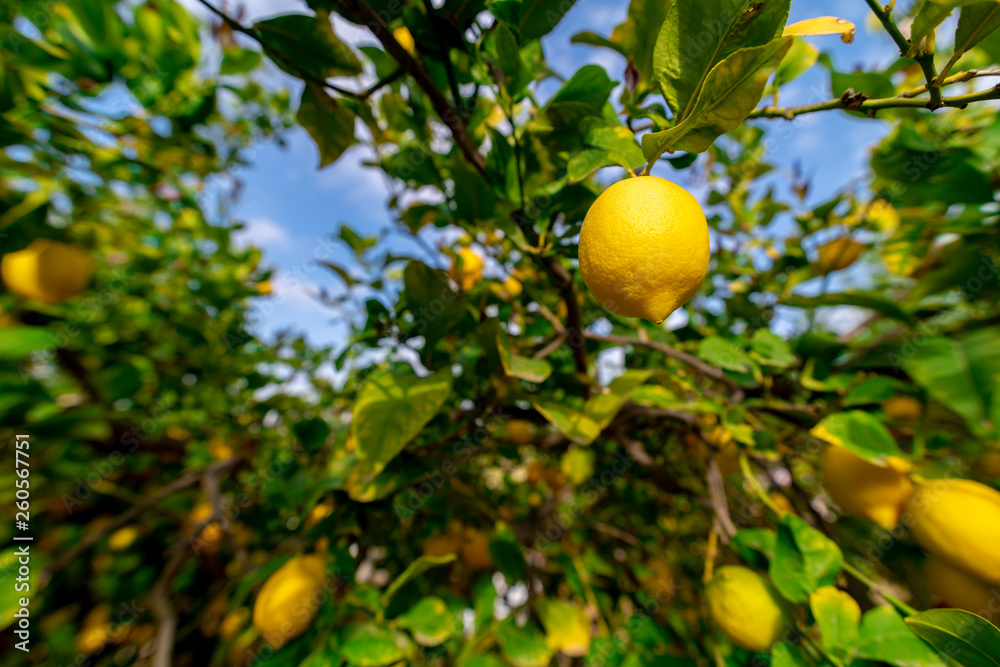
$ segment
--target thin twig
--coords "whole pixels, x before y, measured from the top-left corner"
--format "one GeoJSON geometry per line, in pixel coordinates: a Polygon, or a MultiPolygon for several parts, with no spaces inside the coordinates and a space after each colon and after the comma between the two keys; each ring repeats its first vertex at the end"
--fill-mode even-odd
{"type": "MultiPolygon", "coordinates": [[[[853,110],[873,114],[880,110],[898,108],[930,108],[924,100],[903,96],[906,94],[888,98],[865,100],[859,103],[853,102],[847,96],[814,104],[785,108],[758,108],[750,114],[749,118],[782,118],[791,120],[798,116],[810,113],[835,109],[853,110]]],[[[983,91],[962,95],[942,98],[941,103],[937,108],[944,107],[963,109],[972,103],[983,101],[1000,99],[1000,85],[983,91]]]]}
{"type": "Polygon", "coordinates": [[[190,552],[180,548],[171,557],[158,579],[152,590],[150,605],[154,614],[159,619],[159,627],[156,643],[156,652],[153,659],[152,667],[171,667],[177,624],[177,613],[170,599],[170,585],[184,563],[190,556],[190,552]]]}
{"type": "Polygon", "coordinates": [[[726,375],[722,369],[706,363],[696,357],[660,342],[617,335],[601,335],[590,332],[584,332],[584,337],[588,339],[615,345],[627,345],[643,347],[654,350],[683,363],[693,368],[701,373],[726,385],[732,393],[729,402],[737,403],[743,400],[745,394],[743,389],[733,380],[726,375]]]}

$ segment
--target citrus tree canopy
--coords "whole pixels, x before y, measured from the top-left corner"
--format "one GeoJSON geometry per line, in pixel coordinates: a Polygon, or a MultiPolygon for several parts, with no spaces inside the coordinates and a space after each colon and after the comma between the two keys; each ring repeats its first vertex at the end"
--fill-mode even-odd
{"type": "Polygon", "coordinates": [[[1000,663],[1000,142],[1000,1],[848,2],[631,0],[620,26],[591,25],[571,38],[590,64],[550,66],[553,32],[574,8],[574,0],[308,0],[259,18],[224,0],[30,0],[0,3],[0,376],[0,625],[4,665],[606,667],[998,667],[1000,663]],[[335,251],[302,258],[299,281],[327,272],[339,288],[315,294],[315,310],[351,324],[348,336],[328,349],[295,332],[263,333],[260,325],[282,306],[281,276],[237,236],[241,176],[260,150],[296,132],[314,142],[320,169],[359,154],[387,181],[392,228],[374,234],[365,218],[338,223],[338,203],[329,202],[330,228],[315,231],[335,251]],[[847,119],[881,131],[863,165],[819,202],[802,172],[774,162],[804,129],[847,119]],[[891,46],[893,59],[842,72],[828,50],[865,40],[891,46]],[[868,18],[865,26],[827,14],[857,5],[868,18]],[[803,98],[795,83],[806,74],[824,83],[803,98]]]}

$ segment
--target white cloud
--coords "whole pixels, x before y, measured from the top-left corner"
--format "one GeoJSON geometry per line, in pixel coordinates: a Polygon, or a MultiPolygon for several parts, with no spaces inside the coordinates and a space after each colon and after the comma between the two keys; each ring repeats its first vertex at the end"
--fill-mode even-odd
{"type": "Polygon", "coordinates": [[[233,234],[233,242],[236,247],[241,248],[253,245],[264,248],[265,247],[287,246],[291,241],[287,231],[280,225],[272,220],[265,218],[256,218],[251,220],[240,230],[233,234]]]}

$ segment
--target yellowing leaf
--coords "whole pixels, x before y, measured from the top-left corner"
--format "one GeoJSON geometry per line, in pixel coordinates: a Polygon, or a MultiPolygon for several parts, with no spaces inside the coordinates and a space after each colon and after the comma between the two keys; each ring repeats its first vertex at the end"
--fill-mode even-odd
{"type": "Polygon", "coordinates": [[[577,605],[560,600],[547,599],[539,603],[536,610],[546,632],[546,641],[553,650],[560,651],[571,657],[581,657],[587,654],[590,648],[590,622],[584,609],[577,605]]]}
{"type": "Polygon", "coordinates": [[[828,16],[802,21],[789,25],[784,29],[783,36],[793,36],[797,37],[839,34],[843,42],[849,44],[853,42],[857,30],[853,23],[845,19],[828,16]]]}

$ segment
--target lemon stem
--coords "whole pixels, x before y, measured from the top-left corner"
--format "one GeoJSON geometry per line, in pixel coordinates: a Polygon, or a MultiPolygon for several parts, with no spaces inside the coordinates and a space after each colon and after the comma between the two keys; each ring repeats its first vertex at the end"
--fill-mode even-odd
{"type": "Polygon", "coordinates": [[[785,511],[778,507],[777,505],[755,477],[750,467],[748,458],[745,452],[741,451],[739,457],[739,465],[744,478],[751,488],[761,501],[779,517],[784,515],[785,511]]]}

